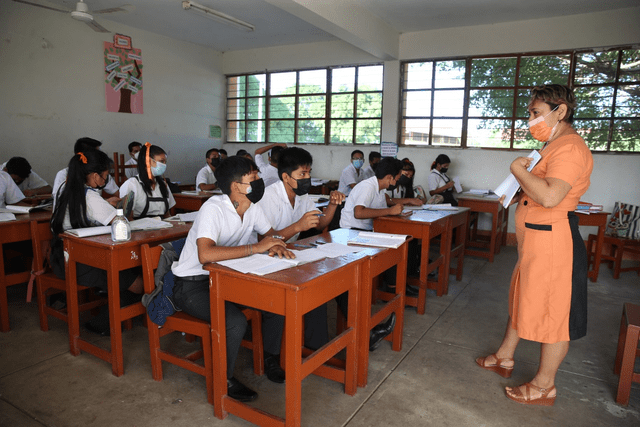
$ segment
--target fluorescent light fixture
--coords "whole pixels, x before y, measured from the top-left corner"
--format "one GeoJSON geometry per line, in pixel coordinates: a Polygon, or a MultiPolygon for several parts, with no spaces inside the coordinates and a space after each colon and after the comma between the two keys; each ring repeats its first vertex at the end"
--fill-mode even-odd
{"type": "Polygon", "coordinates": [[[249,32],[256,30],[253,25],[235,18],[229,15],[191,1],[183,1],[182,6],[184,10],[192,10],[202,15],[214,20],[237,28],[249,32]]]}

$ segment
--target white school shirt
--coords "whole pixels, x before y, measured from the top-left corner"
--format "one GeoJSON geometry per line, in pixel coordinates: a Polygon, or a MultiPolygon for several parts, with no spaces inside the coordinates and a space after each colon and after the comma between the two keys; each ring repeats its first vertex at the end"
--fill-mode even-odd
{"type": "Polygon", "coordinates": [[[361,169],[362,180],[368,179],[369,178],[375,176],[375,172],[371,166],[370,164],[361,169]]]}
{"type": "Polygon", "coordinates": [[[368,230],[373,230],[373,219],[356,219],[354,215],[354,210],[356,206],[363,206],[367,208],[378,209],[383,209],[387,208],[386,198],[385,196],[386,190],[379,190],[379,185],[376,177],[372,177],[357,184],[352,190],[341,213],[340,228],[356,228],[368,230]]]}
{"type": "Polygon", "coordinates": [[[269,163],[265,162],[263,157],[260,153],[255,156],[255,161],[260,171],[259,176],[263,179],[265,187],[267,187],[281,180],[278,175],[278,169],[269,163]]]}
{"type": "Polygon", "coordinates": [[[397,188],[392,191],[386,191],[386,194],[391,198],[406,198],[407,188],[403,186],[398,186],[397,188]]]}
{"type": "MultiPolygon", "coordinates": [[[[299,196],[296,194],[293,207],[288,198],[283,182],[280,181],[266,188],[263,197],[258,203],[262,209],[266,218],[274,230],[281,230],[300,220],[308,211],[317,211],[315,204],[307,195],[299,196]]],[[[292,242],[298,239],[299,232],[287,241],[292,242]]],[[[257,234],[254,233],[253,241],[257,242],[257,234]]]]}
{"type": "MultiPolygon", "coordinates": [[[[138,218],[142,213],[145,207],[147,195],[137,177],[133,177],[124,182],[120,189],[121,195],[123,197],[131,191],[134,191],[134,199],[133,212],[134,218],[138,218]]],[[[150,201],[147,216],[163,216],[165,213],[165,206],[164,202],[150,201]]],[[[156,198],[162,198],[160,186],[156,181],[156,185],[152,192],[151,197],[156,198]]],[[[175,205],[175,200],[168,187],[167,189],[168,195],[168,206],[170,210],[175,205]]]]}
{"type": "Polygon", "coordinates": [[[445,174],[440,173],[436,169],[432,169],[428,177],[429,191],[432,191],[445,185],[452,180],[445,174]]]}
{"type": "MultiPolygon", "coordinates": [[[[47,182],[32,170],[31,171],[27,178],[24,179],[18,186],[21,191],[23,191],[41,188],[49,185],[47,182]]],[[[3,170],[6,166],[6,162],[0,166],[0,170],[3,170]]]]}
{"type": "Polygon", "coordinates": [[[138,175],[137,162],[138,161],[134,158],[130,158],[126,163],[125,161],[125,166],[134,165],[137,167],[135,168],[125,168],[125,174],[127,178],[130,178],[138,175]]]}
{"type": "Polygon", "coordinates": [[[202,169],[200,169],[196,177],[196,191],[200,191],[199,184],[205,184],[207,185],[216,183],[216,179],[214,173],[207,163],[202,169]]]}
{"type": "Polygon", "coordinates": [[[198,276],[208,276],[208,272],[203,269],[198,257],[197,240],[201,238],[207,238],[213,240],[217,246],[232,247],[249,244],[253,231],[263,235],[269,231],[271,227],[259,205],[253,204],[249,207],[241,219],[227,195],[213,196],[202,205],[188,234],[187,239],[178,262],[173,264],[172,271],[177,277],[198,276]]]}
{"type": "MultiPolygon", "coordinates": [[[[66,181],[68,173],[68,167],[59,171],[56,175],[52,191],[53,201],[53,205],[56,206],[56,199],[58,191],[60,188],[66,181]]],[[[104,191],[110,194],[118,194],[119,188],[112,177],[110,175],[108,181],[104,189],[104,191]]]]}
{"type": "MultiPolygon", "coordinates": [[[[90,187],[85,186],[86,212],[86,216],[90,226],[105,226],[110,224],[110,223],[116,215],[116,209],[100,195],[100,192],[90,187]]],[[[64,231],[73,228],[70,222],[69,210],[67,206],[62,226],[64,231]]]]}
{"type": "Polygon", "coordinates": [[[0,208],[4,208],[6,205],[14,204],[26,198],[20,189],[15,183],[10,175],[6,172],[0,170],[0,208]]]}
{"type": "Polygon", "coordinates": [[[348,185],[355,183],[357,184],[365,180],[362,168],[361,169],[359,175],[351,162],[342,172],[340,177],[338,191],[348,196],[353,189],[348,185]]]}

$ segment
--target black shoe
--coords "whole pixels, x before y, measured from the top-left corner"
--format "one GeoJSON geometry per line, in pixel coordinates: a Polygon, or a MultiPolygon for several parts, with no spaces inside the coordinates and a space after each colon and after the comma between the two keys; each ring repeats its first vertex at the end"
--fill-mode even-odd
{"type": "Polygon", "coordinates": [[[256,392],[250,389],[233,377],[227,380],[227,395],[232,398],[241,402],[247,402],[255,400],[259,396],[256,392]]]}
{"type": "Polygon", "coordinates": [[[419,295],[419,289],[417,286],[409,285],[407,283],[406,287],[405,296],[410,297],[417,298],[419,295]]]}
{"type": "Polygon", "coordinates": [[[279,355],[266,355],[265,358],[265,371],[267,378],[271,381],[275,383],[282,384],[285,382],[285,372],[281,368],[279,362],[279,355]]]}
{"type": "Polygon", "coordinates": [[[96,326],[89,322],[84,324],[84,326],[87,330],[91,332],[105,337],[110,336],[110,328],[108,324],[105,330],[105,328],[96,326]]]}
{"type": "Polygon", "coordinates": [[[387,321],[378,325],[371,330],[370,335],[369,351],[374,351],[379,345],[382,340],[387,336],[392,333],[395,325],[396,319],[395,313],[392,313],[387,321]]]}

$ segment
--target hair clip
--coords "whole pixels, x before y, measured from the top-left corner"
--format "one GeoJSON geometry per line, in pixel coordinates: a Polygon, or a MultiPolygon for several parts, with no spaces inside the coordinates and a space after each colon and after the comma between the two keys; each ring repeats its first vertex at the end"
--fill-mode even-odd
{"type": "Polygon", "coordinates": [[[78,153],[78,154],[80,158],[80,160],[83,164],[87,164],[88,161],[85,155],[81,152],[78,153]]]}
{"type": "Polygon", "coordinates": [[[151,145],[150,141],[145,143],[146,153],[146,160],[145,158],[146,163],[146,167],[149,179],[153,181],[153,176],[151,172],[150,162],[149,157],[150,159],[150,151],[151,145]]]}

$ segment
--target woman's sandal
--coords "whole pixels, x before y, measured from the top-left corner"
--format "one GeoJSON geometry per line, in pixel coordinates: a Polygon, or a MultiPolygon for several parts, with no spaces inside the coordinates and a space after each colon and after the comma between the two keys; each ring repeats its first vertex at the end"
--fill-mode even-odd
{"type": "Polygon", "coordinates": [[[547,389],[540,388],[530,383],[526,383],[522,385],[525,387],[525,393],[524,395],[519,387],[514,387],[510,389],[514,396],[510,395],[505,388],[505,393],[508,398],[516,402],[523,404],[530,405],[553,406],[556,398],[556,396],[548,397],[549,394],[556,389],[555,386],[547,389]],[[541,397],[533,398],[531,397],[531,388],[541,393],[541,397]]]}
{"type": "Polygon", "coordinates": [[[512,374],[514,367],[512,366],[503,366],[503,362],[512,362],[514,359],[500,359],[494,354],[486,357],[481,357],[476,359],[476,363],[482,368],[487,370],[492,371],[505,378],[510,378],[512,374]],[[489,365],[485,365],[486,359],[492,356],[497,360],[494,364],[489,365]]]}

